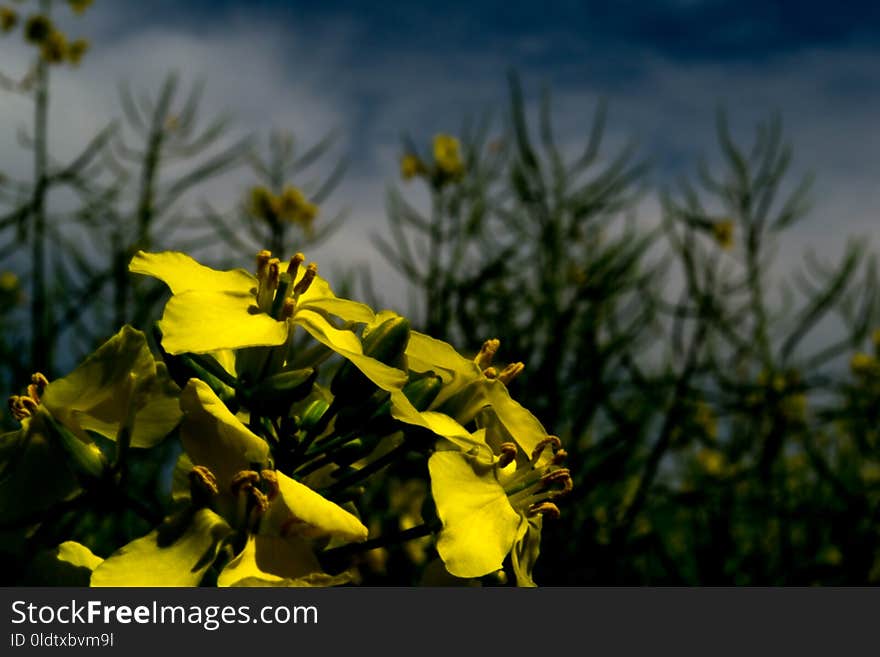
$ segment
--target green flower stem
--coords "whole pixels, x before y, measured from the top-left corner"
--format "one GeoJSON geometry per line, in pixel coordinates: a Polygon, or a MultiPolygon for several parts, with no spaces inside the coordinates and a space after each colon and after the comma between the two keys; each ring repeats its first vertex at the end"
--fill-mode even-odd
{"type": "Polygon", "coordinates": [[[237,390],[240,385],[239,381],[222,367],[217,361],[212,358],[203,356],[196,354],[188,354],[187,357],[192,362],[227,385],[237,390]]]}
{"type": "Polygon", "coordinates": [[[429,535],[439,530],[442,525],[439,520],[431,523],[426,523],[398,532],[387,534],[359,543],[351,543],[340,547],[329,549],[320,554],[322,558],[337,559],[345,558],[358,553],[395,544],[402,543],[429,535]]]}
{"type": "Polygon", "coordinates": [[[405,441],[387,453],[371,462],[356,472],[342,478],[322,490],[322,494],[326,496],[330,496],[343,490],[348,487],[365,479],[396,460],[412,449],[410,444],[405,441]]]}

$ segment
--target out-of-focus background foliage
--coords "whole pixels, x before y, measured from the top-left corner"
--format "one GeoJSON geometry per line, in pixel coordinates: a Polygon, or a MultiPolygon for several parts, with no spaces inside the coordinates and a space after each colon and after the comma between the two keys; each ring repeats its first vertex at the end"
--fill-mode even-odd
{"type": "MultiPolygon", "coordinates": [[[[416,327],[473,354],[486,338],[501,338],[500,361],[527,364],[510,389],[565,444],[575,486],[558,521],[546,522],[535,580],[544,585],[623,584],[856,584],[880,582],[880,317],[874,253],[856,214],[873,210],[870,192],[857,197],[858,183],[878,174],[836,166],[829,175],[848,196],[817,188],[838,144],[817,136],[803,154],[770,103],[766,80],[740,89],[758,96],[759,121],[749,130],[732,106],[687,119],[694,106],[682,101],[668,125],[713,125],[700,144],[702,160],[665,138],[626,143],[627,115],[589,91],[564,96],[577,110],[558,120],[558,99],[529,64],[522,76],[496,71],[498,94],[426,128],[416,104],[396,115],[396,147],[384,150],[383,170],[365,178],[361,138],[320,127],[232,122],[212,81],[189,83],[171,69],[156,86],[122,75],[105,83],[117,86],[106,125],[81,120],[93,101],[80,69],[102,65],[100,45],[79,38],[89,24],[120,20],[108,2],[0,2],[0,62],[4,147],[17,140],[14,158],[4,152],[0,174],[0,381],[7,395],[21,390],[34,370],[58,377],[126,321],[149,332],[165,289],[127,275],[127,262],[136,250],[185,250],[218,265],[248,266],[258,248],[315,255],[336,291],[408,314],[416,327]],[[378,187],[385,195],[384,216],[365,228],[378,187]],[[355,184],[341,198],[351,151],[360,162],[355,184]],[[834,239],[825,238],[815,225],[834,226],[834,239]]],[[[833,48],[827,67],[853,42],[830,28],[817,36],[808,15],[790,52],[809,62],[807,42],[833,48]]],[[[834,92],[876,104],[877,84],[855,74],[834,92]]],[[[198,43],[195,58],[207,48],[247,75],[242,53],[209,39],[198,43]]],[[[726,42],[761,51],[758,35],[733,32],[726,42]]],[[[289,62],[310,86],[338,84],[332,77],[313,82],[305,62],[289,62]]],[[[368,114],[382,104],[364,92],[350,111],[368,114]]],[[[730,62],[731,80],[747,79],[748,61],[730,62]]],[[[707,85],[690,92],[724,96],[706,71],[707,85]]],[[[253,10],[271,38],[269,6],[253,10]]],[[[400,563],[420,559],[417,547],[391,557],[400,563]]],[[[229,13],[229,40],[243,13],[229,13]]],[[[243,87],[257,105],[265,89],[243,87]]],[[[180,45],[156,32],[154,46],[180,45]]],[[[870,41],[854,48],[870,61],[870,41]]],[[[285,96],[265,88],[266,104],[285,96]]],[[[135,39],[134,54],[152,51],[135,39]]],[[[725,17],[708,12],[706,25],[725,17]]],[[[676,111],[667,101],[657,111],[676,111]]]]}

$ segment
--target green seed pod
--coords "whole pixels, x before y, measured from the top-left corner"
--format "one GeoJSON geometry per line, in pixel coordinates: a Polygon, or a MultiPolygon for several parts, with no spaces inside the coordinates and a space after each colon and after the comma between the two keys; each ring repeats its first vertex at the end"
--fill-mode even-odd
{"type": "Polygon", "coordinates": [[[427,410],[440,393],[443,384],[441,377],[429,372],[428,374],[418,379],[408,382],[403,389],[404,394],[418,411],[423,411],[427,410]]]}
{"type": "MultiPolygon", "coordinates": [[[[409,322],[406,318],[398,316],[387,320],[370,331],[362,340],[362,347],[365,354],[387,365],[406,370],[405,350],[409,340],[410,328],[409,322]]],[[[331,383],[331,391],[336,398],[353,399],[366,397],[374,391],[375,387],[360,370],[349,361],[345,361],[338,370],[331,383]]]]}
{"type": "Polygon", "coordinates": [[[233,388],[225,383],[207,369],[190,355],[184,355],[179,357],[179,362],[181,369],[190,375],[185,378],[197,378],[208,384],[211,388],[229,409],[232,413],[236,413],[239,409],[239,401],[233,388]]]}
{"type": "Polygon", "coordinates": [[[302,415],[300,422],[300,427],[304,430],[309,431],[323,420],[324,415],[330,406],[328,402],[322,399],[318,399],[310,403],[302,415]]]}
{"type": "Polygon", "coordinates": [[[346,466],[368,455],[374,446],[370,444],[366,444],[359,437],[350,441],[336,451],[333,456],[333,462],[341,466],[346,466]]]}
{"type": "Polygon", "coordinates": [[[257,412],[269,415],[286,415],[292,404],[305,398],[311,391],[317,375],[317,369],[309,367],[276,374],[263,380],[245,393],[244,397],[251,408],[257,412]]]}

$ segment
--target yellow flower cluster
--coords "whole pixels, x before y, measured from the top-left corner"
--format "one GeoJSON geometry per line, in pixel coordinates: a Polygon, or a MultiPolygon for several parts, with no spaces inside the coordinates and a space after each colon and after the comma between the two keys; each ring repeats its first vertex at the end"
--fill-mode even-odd
{"type": "Polygon", "coordinates": [[[465,164],[461,154],[461,148],[460,141],[455,137],[445,134],[436,134],[433,140],[433,163],[430,167],[416,153],[408,152],[401,157],[400,166],[401,175],[404,180],[408,180],[418,177],[425,177],[436,185],[441,186],[448,182],[460,179],[465,171],[465,164]]]}
{"type": "Polygon", "coordinates": [[[263,186],[256,186],[251,190],[248,211],[254,216],[270,223],[281,222],[286,222],[298,225],[308,231],[312,230],[312,225],[318,213],[318,207],[307,199],[301,190],[291,185],[286,185],[280,194],[274,194],[267,188],[263,186]]]}
{"type": "Polygon", "coordinates": [[[53,64],[59,64],[67,62],[74,66],[78,66],[89,47],[89,42],[83,38],[69,41],[64,33],[57,29],[47,16],[40,14],[29,17],[24,26],[24,36],[26,40],[40,49],[41,56],[46,63],[53,64]]]}

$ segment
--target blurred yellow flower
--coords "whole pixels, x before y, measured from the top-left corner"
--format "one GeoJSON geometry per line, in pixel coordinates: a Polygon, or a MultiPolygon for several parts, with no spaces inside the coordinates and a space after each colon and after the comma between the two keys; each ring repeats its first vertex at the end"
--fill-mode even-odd
{"type": "Polygon", "coordinates": [[[43,43],[51,33],[55,31],[52,23],[48,17],[41,14],[37,14],[28,18],[24,27],[24,35],[26,40],[32,44],[39,45],[43,43]]]}
{"type": "Polygon", "coordinates": [[[20,284],[19,278],[12,272],[8,271],[0,272],[0,291],[8,293],[16,291],[20,284]]]}
{"type": "Polygon", "coordinates": [[[77,66],[81,62],[82,58],[89,49],[89,42],[84,39],[77,39],[69,44],[67,48],[66,58],[72,65],[77,66]]]}
{"type": "Polygon", "coordinates": [[[713,223],[712,228],[713,235],[716,241],[722,249],[729,250],[733,248],[734,244],[734,224],[732,220],[721,220],[713,223]]]}
{"type": "Polygon", "coordinates": [[[300,225],[308,231],[311,227],[312,223],[317,215],[318,209],[316,205],[307,200],[305,196],[301,190],[291,185],[286,185],[281,195],[277,200],[279,212],[279,218],[288,222],[300,225]]]}
{"type": "Polygon", "coordinates": [[[439,170],[448,177],[456,177],[460,175],[464,172],[464,164],[461,158],[459,140],[454,137],[443,134],[439,134],[434,137],[433,146],[434,159],[439,170]]]}
{"type": "Polygon", "coordinates": [[[3,6],[5,7],[0,7],[0,31],[5,32],[11,31],[18,24],[18,14],[13,9],[3,6]]]}
{"type": "Polygon", "coordinates": [[[93,3],[93,0],[67,0],[69,5],[73,11],[77,14],[81,14],[85,12],[88,7],[93,3]]]}
{"type": "Polygon", "coordinates": [[[52,30],[41,43],[41,54],[46,63],[55,64],[63,62],[68,55],[69,50],[67,40],[64,34],[56,30],[52,30]]]}
{"type": "Polygon", "coordinates": [[[866,376],[877,370],[877,360],[872,356],[862,352],[860,352],[853,354],[850,360],[850,368],[853,374],[860,376],[866,376]]]}
{"type": "Polygon", "coordinates": [[[702,449],[697,454],[697,460],[699,464],[706,473],[712,476],[719,476],[723,473],[725,464],[724,456],[720,451],[709,449],[702,449]]]}
{"type": "Polygon", "coordinates": [[[255,186],[250,191],[250,197],[248,205],[248,212],[258,218],[266,220],[273,220],[277,217],[279,209],[277,201],[273,194],[265,186],[255,186]]]}
{"type": "Polygon", "coordinates": [[[403,179],[408,180],[425,173],[426,169],[424,164],[419,157],[410,153],[406,153],[401,159],[400,168],[401,166],[401,175],[403,179]]]}

